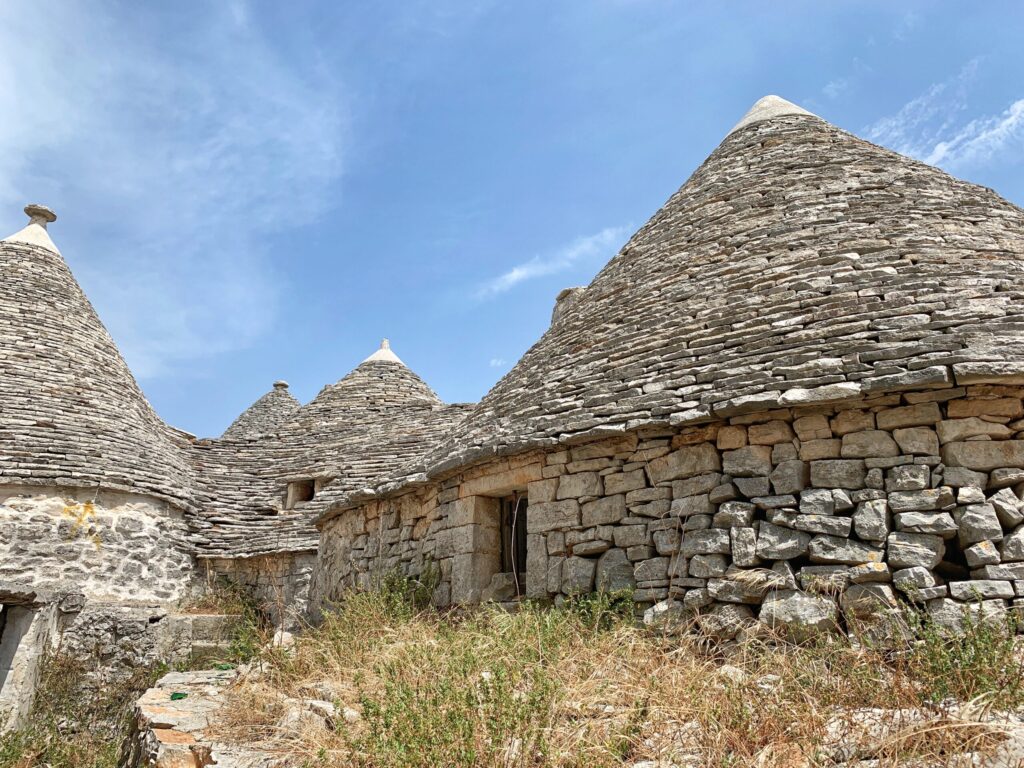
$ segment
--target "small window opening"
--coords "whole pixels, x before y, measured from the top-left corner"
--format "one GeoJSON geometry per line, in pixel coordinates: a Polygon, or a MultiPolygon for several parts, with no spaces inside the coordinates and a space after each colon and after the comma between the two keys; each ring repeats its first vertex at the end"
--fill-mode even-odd
{"type": "Polygon", "coordinates": [[[527,513],[528,501],[526,495],[519,493],[501,500],[501,572],[512,573],[515,581],[517,596],[525,593],[525,578],[527,567],[527,513]]]}
{"type": "Polygon", "coordinates": [[[313,500],[316,490],[316,485],[314,479],[304,479],[288,483],[285,504],[285,510],[294,509],[297,504],[313,500]]]}

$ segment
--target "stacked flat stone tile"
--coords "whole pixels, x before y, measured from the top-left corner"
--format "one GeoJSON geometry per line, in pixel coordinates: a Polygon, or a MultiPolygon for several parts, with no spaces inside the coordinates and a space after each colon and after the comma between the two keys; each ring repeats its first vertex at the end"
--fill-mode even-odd
{"type": "Polygon", "coordinates": [[[48,210],[31,205],[25,210],[33,219],[27,228],[0,243],[0,484],[9,485],[60,486],[128,491],[163,499],[183,508],[189,507],[193,479],[187,456],[188,440],[162,422],[150,407],[115,345],[48,235],[44,225],[55,218],[48,210]]]}

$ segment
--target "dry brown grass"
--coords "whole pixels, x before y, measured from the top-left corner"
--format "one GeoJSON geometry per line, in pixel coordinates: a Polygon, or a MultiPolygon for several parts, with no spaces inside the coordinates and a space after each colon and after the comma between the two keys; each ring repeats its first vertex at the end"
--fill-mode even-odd
{"type": "Polygon", "coordinates": [[[267,652],[259,675],[252,675],[234,690],[219,736],[262,746],[296,765],[421,766],[610,766],[657,760],[657,766],[828,766],[869,758],[879,767],[970,764],[962,752],[993,750],[1017,722],[1001,713],[1020,704],[1019,690],[991,691],[972,705],[935,702],[934,689],[924,677],[935,672],[914,652],[893,655],[855,647],[841,639],[804,647],[753,639],[728,649],[707,647],[688,634],[662,638],[610,613],[608,602],[598,599],[569,610],[529,608],[513,615],[491,608],[464,615],[417,612],[392,595],[354,595],[341,612],[301,636],[291,653],[267,652]],[[302,711],[294,701],[327,698],[339,712],[330,722],[302,711]]]}

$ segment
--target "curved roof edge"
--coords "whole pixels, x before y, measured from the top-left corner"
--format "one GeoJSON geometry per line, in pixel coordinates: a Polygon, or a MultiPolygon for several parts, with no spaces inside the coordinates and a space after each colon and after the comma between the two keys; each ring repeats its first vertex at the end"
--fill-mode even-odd
{"type": "Polygon", "coordinates": [[[410,492],[492,459],[563,446],[578,445],[619,436],[642,429],[684,428],[747,414],[778,409],[852,404],[899,392],[954,388],[972,385],[1024,385],[1024,363],[1005,361],[959,363],[948,366],[936,366],[907,374],[896,374],[865,388],[845,384],[827,385],[812,389],[796,389],[731,400],[719,408],[695,409],[674,414],[667,419],[651,418],[625,423],[603,425],[584,430],[563,433],[556,438],[531,439],[499,446],[471,446],[452,458],[426,467],[414,467],[401,476],[382,479],[376,486],[360,489],[340,498],[317,518],[318,526],[350,509],[375,501],[410,492]]]}

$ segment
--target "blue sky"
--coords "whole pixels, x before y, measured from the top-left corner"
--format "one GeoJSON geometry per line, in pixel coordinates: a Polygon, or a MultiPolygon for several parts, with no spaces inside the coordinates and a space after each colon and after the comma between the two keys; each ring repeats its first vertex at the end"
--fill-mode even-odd
{"type": "Polygon", "coordinates": [[[202,435],[217,434],[276,379],[286,378],[302,402],[355,366],[388,335],[396,352],[447,401],[477,400],[545,330],[559,289],[586,283],[707,156],[755,99],[776,92],[854,133],[931,162],[1024,205],[1024,12],[1018,2],[673,3],[648,0],[501,3],[466,0],[234,2],[53,2],[3,1],[0,16],[0,231],[20,229],[24,202],[45,202],[61,216],[50,231],[159,412],[169,423],[202,435]]]}

